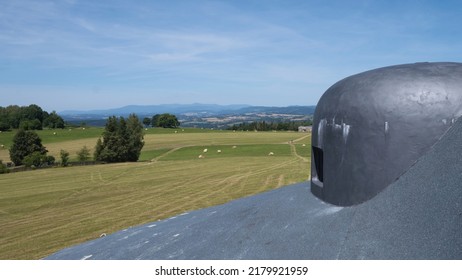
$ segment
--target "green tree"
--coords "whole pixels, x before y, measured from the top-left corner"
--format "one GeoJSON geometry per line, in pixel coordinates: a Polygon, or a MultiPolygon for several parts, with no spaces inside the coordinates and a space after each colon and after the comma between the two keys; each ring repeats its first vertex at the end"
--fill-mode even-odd
{"type": "Polygon", "coordinates": [[[103,152],[103,143],[101,139],[102,138],[98,138],[95,148],[95,150],[93,156],[95,161],[100,161],[100,158],[103,156],[101,155],[103,152]]]}
{"type": "Polygon", "coordinates": [[[152,121],[151,118],[146,117],[144,118],[143,119],[143,123],[146,127],[150,126],[152,121]]]}
{"type": "Polygon", "coordinates": [[[69,152],[66,151],[61,149],[60,151],[61,165],[62,166],[68,166],[69,160],[69,152]]]}
{"type": "Polygon", "coordinates": [[[10,124],[8,120],[8,115],[5,107],[0,107],[0,131],[6,131],[10,129],[10,124]]]}
{"type": "Polygon", "coordinates": [[[53,111],[44,119],[43,124],[43,126],[55,129],[56,128],[61,128],[61,129],[65,127],[65,123],[63,119],[54,111],[53,111]]]}
{"type": "Polygon", "coordinates": [[[138,160],[142,149],[144,145],[144,138],[143,127],[140,122],[138,118],[135,114],[131,114],[127,120],[127,129],[129,132],[129,139],[128,144],[129,150],[127,160],[133,162],[138,160]]]}
{"type": "Polygon", "coordinates": [[[154,127],[159,127],[159,119],[160,115],[158,114],[157,114],[153,116],[151,122],[151,126],[154,127]]]}
{"type": "Polygon", "coordinates": [[[25,119],[20,122],[19,128],[25,130],[42,130],[42,124],[39,119],[29,120],[25,119]]]}
{"type": "Polygon", "coordinates": [[[116,133],[116,138],[115,142],[116,142],[115,146],[113,147],[115,151],[115,158],[116,158],[115,162],[121,162],[128,161],[129,153],[129,146],[130,132],[128,131],[127,124],[126,120],[122,117],[121,117],[118,124],[118,130],[116,133]]]}
{"type": "Polygon", "coordinates": [[[20,110],[20,128],[23,129],[36,130],[40,130],[44,129],[42,124],[45,117],[47,113],[42,110],[42,108],[37,105],[33,104],[26,107],[21,107],[20,110]],[[26,124],[23,123],[26,122],[26,124]]]}
{"type": "Polygon", "coordinates": [[[39,152],[39,153],[44,155],[48,152],[44,146],[42,145],[40,137],[38,136],[36,132],[32,131],[19,130],[16,134],[13,139],[13,143],[10,149],[10,157],[12,161],[13,161],[15,165],[23,165],[23,160],[26,156],[30,155],[35,152],[39,152]]]}
{"type": "Polygon", "coordinates": [[[21,107],[20,107],[16,105],[11,105],[7,107],[6,107],[4,111],[7,117],[7,119],[6,117],[8,123],[11,128],[15,129],[19,128],[19,126],[21,119],[21,107]]]}
{"type": "Polygon", "coordinates": [[[102,138],[98,139],[95,149],[94,157],[96,161],[114,162],[137,161],[144,143],[143,138],[143,126],[136,115],[132,114],[126,121],[123,117],[118,118],[114,116],[109,118],[106,123],[102,138]]]}
{"type": "Polygon", "coordinates": [[[176,116],[171,114],[166,113],[159,116],[158,115],[157,124],[158,127],[169,128],[175,128],[179,126],[180,124],[176,116]]]}
{"type": "Polygon", "coordinates": [[[85,146],[77,152],[78,161],[83,162],[87,161],[90,157],[90,150],[85,146]]]}
{"type": "Polygon", "coordinates": [[[109,117],[106,123],[104,132],[103,132],[101,141],[97,142],[97,145],[95,149],[95,161],[115,162],[119,162],[118,155],[119,144],[118,142],[119,134],[118,136],[119,126],[119,122],[117,117],[113,116],[109,117]]]}
{"type": "Polygon", "coordinates": [[[6,120],[2,119],[1,118],[0,116],[0,131],[6,131],[10,129],[10,126],[6,120]]]}
{"type": "Polygon", "coordinates": [[[22,108],[22,118],[24,119],[33,120],[37,119],[41,124],[43,121],[44,117],[44,113],[45,113],[42,109],[42,108],[35,104],[31,104],[31,105],[22,108]]]}

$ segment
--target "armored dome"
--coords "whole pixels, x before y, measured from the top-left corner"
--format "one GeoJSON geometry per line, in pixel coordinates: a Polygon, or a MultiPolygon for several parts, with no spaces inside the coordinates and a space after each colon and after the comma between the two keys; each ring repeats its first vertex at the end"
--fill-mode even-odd
{"type": "Polygon", "coordinates": [[[325,92],[318,103],[314,115],[312,144],[311,191],[319,198],[334,205],[349,206],[369,200],[384,189],[408,169],[437,142],[462,114],[462,63],[418,63],[386,67],[368,71],[348,77],[336,83],[325,92]]]}

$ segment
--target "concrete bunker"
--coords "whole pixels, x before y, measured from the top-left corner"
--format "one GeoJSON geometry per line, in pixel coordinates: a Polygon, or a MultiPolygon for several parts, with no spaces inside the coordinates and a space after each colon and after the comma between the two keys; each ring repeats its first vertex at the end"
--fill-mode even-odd
{"type": "Polygon", "coordinates": [[[364,202],[372,198],[396,180],[437,142],[462,114],[462,63],[448,63],[420,63],[391,66],[368,71],[348,77],[332,85],[323,95],[317,105],[314,117],[312,132],[311,192],[319,198],[334,205],[349,206],[364,202]]]}

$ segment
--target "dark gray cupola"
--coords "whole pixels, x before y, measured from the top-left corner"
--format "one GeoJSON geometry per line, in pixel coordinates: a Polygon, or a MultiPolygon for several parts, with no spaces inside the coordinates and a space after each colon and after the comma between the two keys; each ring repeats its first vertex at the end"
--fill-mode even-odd
{"type": "Polygon", "coordinates": [[[332,204],[346,206],[358,204],[368,200],[384,189],[406,171],[437,142],[462,114],[462,63],[417,63],[385,67],[365,72],[348,77],[336,83],[325,92],[318,103],[314,116],[312,146],[311,191],[319,198],[332,204]]]}

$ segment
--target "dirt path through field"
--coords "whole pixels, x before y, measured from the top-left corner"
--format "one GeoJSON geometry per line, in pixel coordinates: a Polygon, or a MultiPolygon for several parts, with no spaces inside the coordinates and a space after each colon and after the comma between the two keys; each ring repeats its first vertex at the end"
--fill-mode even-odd
{"type": "Polygon", "coordinates": [[[302,137],[298,138],[292,141],[294,142],[298,142],[310,136],[311,136],[311,134],[307,134],[309,135],[306,135],[302,137]]]}
{"type": "Polygon", "coordinates": [[[148,164],[151,164],[158,161],[160,159],[178,150],[182,148],[186,147],[188,146],[179,146],[181,147],[177,147],[172,149],[168,151],[163,154],[162,154],[151,160],[152,161],[148,164]]]}
{"type": "Polygon", "coordinates": [[[311,135],[305,135],[305,136],[298,138],[292,141],[289,141],[288,144],[290,145],[291,149],[291,151],[292,155],[293,155],[300,159],[304,162],[309,162],[309,159],[306,158],[301,156],[297,153],[296,146],[295,148],[294,142],[298,142],[310,136],[311,135]]]}

